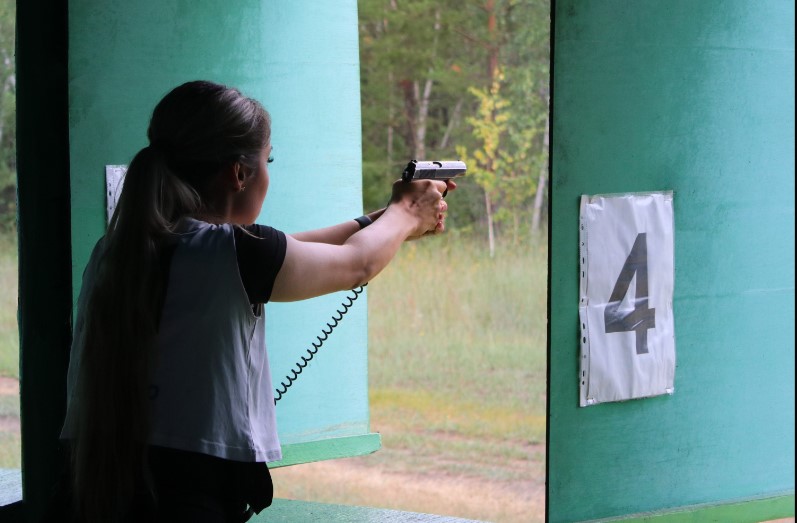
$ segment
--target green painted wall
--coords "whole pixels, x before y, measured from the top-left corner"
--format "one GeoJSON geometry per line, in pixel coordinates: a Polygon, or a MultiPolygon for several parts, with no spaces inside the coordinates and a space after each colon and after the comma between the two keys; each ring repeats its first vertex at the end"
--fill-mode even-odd
{"type": "Polygon", "coordinates": [[[790,1],[557,0],[554,4],[550,302],[550,336],[548,513],[551,522],[583,520],[774,495],[790,496],[793,515],[795,439],[794,214],[795,173],[794,2],[790,1]],[[578,222],[580,194],[673,190],[675,215],[675,326],[677,361],[675,395],[578,408],[578,222]]]}
{"type": "MultiPolygon", "coordinates": [[[[356,1],[283,2],[272,0],[214,0],[199,3],[187,0],[96,1],[76,0],[69,2],[69,113],[74,293],[79,291],[81,274],[94,243],[105,230],[104,165],[126,164],[146,142],[146,127],[154,105],[170,88],[191,79],[207,79],[233,85],[262,102],[272,115],[276,162],[270,168],[271,188],[259,221],[292,232],[343,221],[362,214],[359,67],[356,1]]],[[[294,445],[323,439],[358,437],[368,433],[366,300],[363,296],[277,408],[280,431],[288,463],[335,456],[314,444],[309,454],[294,445]]],[[[339,306],[344,295],[335,295],[297,304],[270,304],[267,309],[268,343],[275,383],[279,383],[339,306]]],[[[336,442],[354,454],[378,449],[379,437],[370,436],[354,442],[336,442]]]]}

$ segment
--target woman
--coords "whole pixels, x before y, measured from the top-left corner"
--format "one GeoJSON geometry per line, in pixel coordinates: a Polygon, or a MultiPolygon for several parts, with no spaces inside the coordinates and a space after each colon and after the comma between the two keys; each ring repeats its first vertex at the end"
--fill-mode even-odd
{"type": "Polygon", "coordinates": [[[97,244],[84,274],[68,378],[68,407],[63,433],[71,459],[69,486],[72,513],[78,521],[244,521],[270,504],[273,490],[266,462],[281,459],[263,327],[263,304],[269,301],[293,301],[349,289],[368,282],[390,262],[403,241],[443,231],[446,206],[441,194],[455,185],[438,181],[396,182],[389,207],[329,228],[290,235],[263,225],[251,225],[259,214],[269,186],[268,165],[272,160],[269,116],[260,104],[234,89],[198,80],[176,87],[155,107],[148,130],[149,145],[136,154],[127,171],[123,192],[105,236],[97,244]]]}

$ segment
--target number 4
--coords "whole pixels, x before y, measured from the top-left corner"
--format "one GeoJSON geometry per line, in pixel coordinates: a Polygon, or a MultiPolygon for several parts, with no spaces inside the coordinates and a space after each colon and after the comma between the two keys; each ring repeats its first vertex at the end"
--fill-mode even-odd
{"type": "Polygon", "coordinates": [[[648,282],[646,233],[639,233],[618,277],[611,294],[609,301],[604,310],[605,333],[628,332],[633,330],[636,334],[636,354],[642,354],[648,353],[647,338],[647,330],[655,328],[655,309],[648,308],[648,282]],[[633,310],[619,310],[620,306],[627,293],[634,275],[636,275],[636,289],[633,310]]]}

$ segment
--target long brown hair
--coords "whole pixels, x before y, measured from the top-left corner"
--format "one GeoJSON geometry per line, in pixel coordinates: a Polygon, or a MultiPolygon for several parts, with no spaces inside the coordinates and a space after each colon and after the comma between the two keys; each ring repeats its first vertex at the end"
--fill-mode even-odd
{"type": "Polygon", "coordinates": [[[242,95],[238,90],[210,82],[196,81],[180,85],[165,96],[154,109],[148,131],[149,145],[137,153],[129,165],[120,199],[105,236],[100,259],[85,310],[79,311],[85,322],[85,337],[77,386],[78,422],[72,449],[74,505],[83,521],[124,521],[135,495],[141,495],[142,485],[149,488],[146,460],[149,426],[147,389],[165,286],[165,249],[173,240],[174,229],[181,216],[205,214],[210,181],[228,164],[234,161],[254,170],[260,153],[270,139],[270,116],[257,101],[242,95]]]}

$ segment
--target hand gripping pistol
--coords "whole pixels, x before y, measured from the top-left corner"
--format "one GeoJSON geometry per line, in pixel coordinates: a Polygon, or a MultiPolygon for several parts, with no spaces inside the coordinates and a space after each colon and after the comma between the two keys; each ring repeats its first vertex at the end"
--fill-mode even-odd
{"type": "MultiPolygon", "coordinates": [[[[424,161],[412,160],[406,166],[402,174],[402,180],[405,182],[421,179],[430,179],[446,181],[460,175],[464,175],[467,171],[466,164],[461,161],[424,161]]],[[[443,196],[448,192],[446,191],[443,196]]]]}

